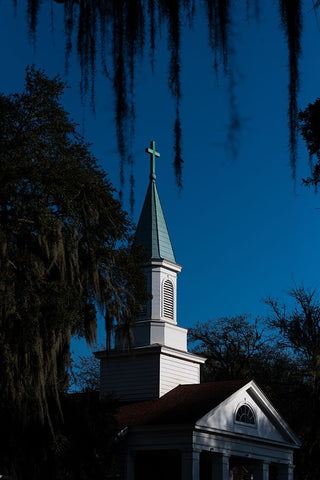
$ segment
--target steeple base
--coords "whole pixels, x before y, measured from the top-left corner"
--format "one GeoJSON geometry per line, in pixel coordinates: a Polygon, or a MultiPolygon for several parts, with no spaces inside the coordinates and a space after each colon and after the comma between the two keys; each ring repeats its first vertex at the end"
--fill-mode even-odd
{"type": "Polygon", "coordinates": [[[121,402],[132,402],[155,399],[160,397],[180,384],[196,384],[200,383],[200,364],[204,363],[205,359],[196,355],[187,352],[183,352],[163,345],[151,345],[153,346],[138,347],[126,352],[114,350],[110,352],[97,352],[95,356],[101,360],[101,389],[100,394],[102,398],[110,394],[116,395],[121,402]]]}
{"type": "Polygon", "coordinates": [[[135,347],[148,346],[155,344],[166,346],[183,351],[187,351],[187,329],[178,326],[161,320],[149,320],[145,321],[141,321],[136,323],[133,329],[133,342],[135,347]]]}

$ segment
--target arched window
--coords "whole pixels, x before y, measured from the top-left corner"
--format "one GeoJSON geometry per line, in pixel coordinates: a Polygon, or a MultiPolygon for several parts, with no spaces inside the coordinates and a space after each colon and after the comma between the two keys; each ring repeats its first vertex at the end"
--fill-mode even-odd
{"type": "Polygon", "coordinates": [[[174,291],[172,282],[169,280],[165,280],[164,284],[163,285],[163,316],[170,319],[174,320],[174,291]]]}
{"type": "Polygon", "coordinates": [[[242,404],[238,409],[236,413],[236,417],[235,418],[237,422],[243,423],[251,425],[255,425],[255,418],[254,413],[252,409],[249,405],[246,404],[242,404]]]}

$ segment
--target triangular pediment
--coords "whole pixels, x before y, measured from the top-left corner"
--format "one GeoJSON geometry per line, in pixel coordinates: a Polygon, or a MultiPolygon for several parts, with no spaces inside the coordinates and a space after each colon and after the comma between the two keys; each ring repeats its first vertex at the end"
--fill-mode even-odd
{"type": "Polygon", "coordinates": [[[286,423],[254,381],[251,381],[223,401],[202,417],[196,423],[196,427],[206,429],[211,431],[220,432],[224,435],[235,435],[243,437],[275,443],[284,443],[296,447],[300,445],[299,440],[286,423]],[[238,409],[243,406],[249,407],[239,411],[248,411],[253,413],[253,418],[250,419],[245,417],[241,420],[237,416],[238,409]]]}

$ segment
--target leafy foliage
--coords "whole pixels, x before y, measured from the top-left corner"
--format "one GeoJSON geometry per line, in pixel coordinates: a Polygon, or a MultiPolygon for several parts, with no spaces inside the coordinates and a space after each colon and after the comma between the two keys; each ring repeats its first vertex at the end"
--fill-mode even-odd
{"type": "Polygon", "coordinates": [[[268,299],[267,303],[272,307],[273,315],[270,319],[271,325],[279,330],[283,338],[284,345],[290,347],[296,354],[301,364],[304,368],[304,375],[313,387],[314,392],[318,396],[320,393],[320,330],[320,303],[314,290],[307,290],[303,287],[295,287],[290,291],[290,295],[295,299],[296,304],[289,314],[285,305],[279,305],[278,302],[272,299],[268,299]]]}
{"type": "Polygon", "coordinates": [[[120,445],[115,442],[118,429],[114,416],[118,403],[110,397],[101,402],[97,393],[92,393],[76,394],[64,396],[62,402],[64,421],[51,458],[52,464],[50,474],[47,465],[43,465],[45,477],[54,480],[63,480],[67,478],[71,480],[92,480],[104,478],[116,478],[119,466],[120,445]]]}
{"type": "Polygon", "coordinates": [[[299,124],[301,133],[306,143],[309,152],[310,164],[312,171],[312,176],[304,180],[304,184],[317,186],[320,180],[320,106],[320,100],[319,98],[313,103],[308,105],[305,110],[299,113],[299,124]],[[313,156],[317,159],[315,164],[313,164],[313,156]]]}
{"type": "Polygon", "coordinates": [[[265,345],[262,334],[258,329],[257,319],[254,324],[250,324],[246,315],[229,318],[228,317],[211,320],[205,323],[198,323],[195,328],[189,329],[189,340],[196,343],[194,351],[208,357],[208,359],[204,367],[204,375],[212,380],[222,380],[244,378],[251,378],[253,374],[251,363],[259,354],[265,345]]]}
{"type": "Polygon", "coordinates": [[[208,358],[203,369],[203,381],[215,381],[237,379],[255,379],[258,383],[270,396],[274,398],[277,404],[285,406],[284,399],[286,395],[279,400],[279,391],[282,395],[289,390],[289,385],[295,382],[295,376],[297,372],[297,366],[285,350],[281,350],[276,339],[266,332],[258,318],[253,321],[246,315],[242,315],[235,317],[227,317],[209,321],[205,323],[198,323],[195,328],[189,329],[189,340],[194,343],[194,351],[208,358]]]}
{"type": "Polygon", "coordinates": [[[55,420],[56,433],[53,437],[46,426],[36,422],[31,423],[23,429],[18,424],[13,422],[8,436],[2,436],[0,440],[1,452],[1,472],[7,471],[11,474],[10,478],[29,480],[44,478],[48,480],[98,480],[102,478],[114,478],[119,464],[118,457],[120,451],[119,446],[114,441],[117,434],[117,426],[113,416],[118,404],[110,398],[101,403],[98,394],[91,392],[84,394],[61,395],[61,407],[63,414],[63,422],[60,417],[55,420]],[[6,460],[11,459],[13,465],[10,469],[6,468],[6,460]],[[9,442],[14,435],[14,443],[9,442]]]}
{"type": "MultiPolygon", "coordinates": [[[[107,332],[111,332],[115,323],[128,326],[140,309],[146,297],[144,276],[140,267],[142,258],[139,251],[130,246],[130,224],[118,201],[113,198],[113,190],[105,174],[100,168],[59,102],[64,88],[59,78],[49,80],[42,72],[29,68],[27,72],[24,93],[6,96],[0,94],[0,153],[1,163],[0,186],[0,402],[4,438],[10,443],[16,425],[18,430],[28,429],[33,423],[54,433],[61,410],[60,395],[67,388],[70,357],[70,340],[72,335],[82,336],[89,342],[95,341],[97,308],[105,318],[107,332]]],[[[14,460],[7,457],[6,464],[14,460]]]]}
{"type": "Polygon", "coordinates": [[[268,330],[262,327],[258,319],[252,321],[245,315],[232,318],[223,318],[198,325],[190,331],[190,340],[195,342],[194,352],[207,357],[203,375],[205,381],[242,378],[250,380],[254,378],[292,428],[297,432],[302,442],[302,448],[296,455],[295,461],[296,465],[295,478],[305,480],[318,477],[319,473],[318,461],[319,451],[319,423],[318,419],[319,403],[318,395],[314,395],[313,381],[309,367],[315,363],[309,361],[315,352],[315,345],[319,342],[318,321],[318,310],[320,306],[314,295],[302,289],[291,291],[298,304],[289,315],[286,308],[280,309],[276,301],[268,299],[274,314],[270,317],[268,330]]]}
{"type": "MultiPolygon", "coordinates": [[[[64,6],[64,28],[66,40],[66,50],[68,59],[75,42],[81,68],[81,89],[83,95],[90,91],[92,105],[94,102],[95,78],[99,49],[101,64],[107,78],[111,78],[115,96],[115,116],[118,145],[121,161],[120,170],[121,184],[124,185],[124,169],[126,164],[132,167],[132,156],[130,152],[131,139],[129,132],[134,133],[134,121],[135,115],[134,92],[135,67],[137,60],[141,59],[146,49],[146,43],[150,45],[150,62],[153,69],[155,59],[157,35],[166,27],[170,56],[168,71],[168,86],[176,104],[176,117],[173,128],[175,141],[175,156],[174,165],[177,182],[181,187],[182,161],[182,131],[180,117],[181,83],[180,75],[181,67],[181,27],[187,25],[192,29],[196,8],[204,8],[208,23],[208,41],[213,53],[215,69],[220,65],[230,81],[231,105],[234,109],[234,84],[233,69],[230,63],[230,54],[233,50],[232,33],[233,13],[237,11],[239,2],[228,0],[206,0],[202,1],[188,0],[96,0],[89,1],[68,0],[54,0],[64,6]],[[149,42],[145,42],[148,33],[149,42]]],[[[295,176],[297,132],[297,95],[299,87],[299,60],[301,49],[302,11],[302,0],[278,0],[280,20],[288,46],[289,58],[289,109],[290,146],[292,170],[295,176]]],[[[28,0],[26,8],[30,34],[35,41],[40,4],[50,1],[28,0]]],[[[259,11],[258,0],[245,0],[243,4],[243,10],[253,8],[257,17],[259,11]]],[[[231,128],[237,128],[238,116],[232,111],[231,128]]],[[[317,7],[319,2],[313,3],[313,8],[317,7]]],[[[130,182],[133,189],[133,175],[130,182]]]]}
{"type": "Polygon", "coordinates": [[[73,381],[76,389],[82,392],[98,392],[100,389],[100,360],[91,354],[90,356],[83,355],[79,355],[77,359],[72,366],[73,377],[73,381]]]}
{"type": "Polygon", "coordinates": [[[302,442],[302,448],[297,459],[298,478],[309,480],[319,477],[320,472],[318,459],[320,452],[320,423],[319,419],[320,399],[320,302],[314,290],[309,290],[301,286],[295,286],[289,293],[294,300],[294,306],[289,309],[286,305],[282,305],[274,299],[266,300],[272,310],[272,314],[269,319],[269,323],[278,331],[284,348],[290,348],[296,358],[300,373],[300,377],[295,394],[288,405],[288,409],[291,413],[292,419],[292,424],[300,435],[302,442]]]}

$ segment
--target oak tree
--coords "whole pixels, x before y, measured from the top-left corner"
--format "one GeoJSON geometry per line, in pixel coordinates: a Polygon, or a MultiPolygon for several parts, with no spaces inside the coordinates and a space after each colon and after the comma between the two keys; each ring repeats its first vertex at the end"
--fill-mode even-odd
{"type": "Polygon", "coordinates": [[[116,323],[128,327],[145,301],[144,275],[141,270],[141,254],[131,243],[131,223],[114,196],[111,184],[60,103],[64,85],[59,78],[50,79],[41,71],[29,68],[26,74],[25,90],[20,94],[0,95],[0,382],[0,410],[3,444],[0,449],[0,473],[18,471],[22,452],[17,448],[13,448],[22,432],[40,425],[54,438],[56,427],[61,420],[61,394],[68,387],[68,367],[70,360],[70,340],[73,335],[83,337],[89,342],[95,341],[98,312],[104,317],[107,331],[109,335],[116,323]]]}

